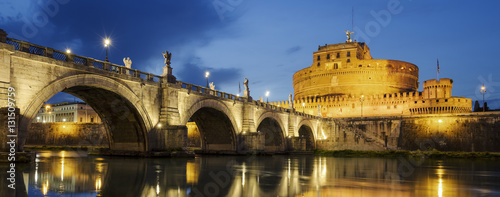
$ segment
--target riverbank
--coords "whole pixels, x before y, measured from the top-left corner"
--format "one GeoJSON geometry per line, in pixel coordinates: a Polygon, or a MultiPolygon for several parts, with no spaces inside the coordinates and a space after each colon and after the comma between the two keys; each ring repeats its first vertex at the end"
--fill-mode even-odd
{"type": "Polygon", "coordinates": [[[448,159],[452,158],[471,159],[500,159],[500,153],[480,152],[446,152],[434,150],[430,151],[408,151],[404,150],[392,151],[367,151],[345,150],[326,151],[324,150],[315,150],[315,155],[325,156],[342,157],[377,157],[388,158],[411,157],[419,157],[435,159],[448,159]]]}

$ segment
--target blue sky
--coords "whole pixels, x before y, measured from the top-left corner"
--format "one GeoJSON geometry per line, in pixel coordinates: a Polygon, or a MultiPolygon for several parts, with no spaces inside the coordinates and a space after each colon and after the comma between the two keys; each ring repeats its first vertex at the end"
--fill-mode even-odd
{"type": "MultiPolygon", "coordinates": [[[[283,0],[266,1],[260,0],[188,0],[178,1],[164,0],[134,1],[96,1],[56,0],[38,1],[24,0],[10,1],[0,0],[0,28],[5,30],[10,37],[61,50],[69,48],[76,54],[104,60],[105,50],[102,43],[104,37],[111,37],[112,43],[108,53],[110,61],[123,66],[122,57],[130,57],[133,62],[131,67],[160,75],[164,64],[162,53],[167,50],[173,53],[172,62],[173,71],[178,80],[205,86],[204,71],[211,71],[209,80],[214,82],[216,89],[236,94],[240,83],[248,77],[251,95],[255,100],[270,90],[269,100],[288,100],[288,94],[293,92],[292,73],[311,65],[313,53],[319,45],[345,42],[344,30],[351,29],[351,11],[354,7],[354,36],[358,41],[367,43],[374,58],[402,60],[415,64],[420,68],[420,88],[424,80],[436,78],[436,57],[440,62],[440,77],[454,79],[453,95],[467,97],[477,101],[483,99],[479,89],[483,82],[487,88],[486,99],[491,107],[500,108],[500,66],[495,60],[498,50],[500,30],[498,9],[500,1],[426,1],[420,0],[340,1],[319,0],[315,1],[283,0]]],[[[69,95],[59,98],[73,100],[69,95]]]]}

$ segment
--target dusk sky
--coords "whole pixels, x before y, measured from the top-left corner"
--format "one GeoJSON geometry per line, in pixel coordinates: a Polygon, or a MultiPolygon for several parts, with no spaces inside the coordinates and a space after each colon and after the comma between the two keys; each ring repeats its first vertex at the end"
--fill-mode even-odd
{"type": "MultiPolygon", "coordinates": [[[[234,94],[238,93],[238,84],[248,77],[251,96],[255,99],[265,95],[265,91],[270,91],[269,101],[288,100],[288,94],[293,92],[292,77],[295,72],[311,65],[313,52],[321,45],[346,42],[345,30],[353,29],[355,39],[359,42],[367,42],[373,59],[391,59],[411,62],[420,68],[420,92],[423,81],[436,78],[436,58],[440,60],[440,78],[452,78],[454,82],[452,94],[482,101],[480,86],[484,83],[487,89],[485,97],[490,107],[500,108],[500,65],[496,60],[500,43],[499,1],[425,1],[421,0],[347,1],[320,0],[316,1],[282,0],[267,1],[257,0],[196,0],[101,1],[52,0],[42,1],[20,0],[12,1],[0,0],[0,29],[7,31],[9,37],[60,50],[70,49],[74,54],[105,60],[103,39],[108,36],[112,41],[109,51],[110,62],[121,65],[123,57],[130,57],[133,62],[132,68],[160,75],[164,64],[162,53],[166,50],[173,53],[172,62],[173,72],[179,81],[206,86],[205,71],[210,71],[210,81],[214,82],[216,89],[234,94]],[[350,26],[352,9],[354,7],[354,27],[350,26]]],[[[60,96],[58,100],[65,99],[73,100],[73,96],[60,96]]]]}

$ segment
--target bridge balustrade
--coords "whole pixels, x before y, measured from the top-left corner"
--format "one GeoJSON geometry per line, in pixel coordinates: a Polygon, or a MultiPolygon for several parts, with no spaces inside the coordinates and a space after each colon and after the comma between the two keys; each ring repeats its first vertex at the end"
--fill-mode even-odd
{"type": "Polygon", "coordinates": [[[14,46],[14,49],[20,51],[32,54],[43,56],[62,61],[70,62],[75,64],[80,65],[91,67],[102,70],[105,70],[109,72],[129,75],[133,77],[138,78],[145,80],[150,81],[161,83],[163,77],[149,73],[143,72],[136,69],[133,69],[118,65],[94,59],[60,51],[47,47],[36,45],[31,43],[10,38],[6,38],[5,43],[14,46]]]}

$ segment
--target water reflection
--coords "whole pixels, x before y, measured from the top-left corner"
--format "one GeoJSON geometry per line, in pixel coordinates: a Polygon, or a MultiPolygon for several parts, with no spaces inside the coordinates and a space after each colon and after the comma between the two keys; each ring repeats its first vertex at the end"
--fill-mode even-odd
{"type": "MultiPolygon", "coordinates": [[[[24,168],[23,182],[28,184],[27,193],[31,196],[195,196],[458,196],[499,195],[500,181],[500,173],[496,167],[500,162],[494,161],[451,160],[443,161],[427,160],[419,167],[415,167],[410,175],[405,177],[398,173],[404,162],[398,159],[366,158],[344,158],[301,156],[268,156],[264,157],[246,156],[223,157],[215,156],[207,156],[192,158],[174,158],[148,159],[105,157],[91,157],[70,151],[60,152],[43,151],[39,153],[36,161],[24,168]]],[[[5,166],[0,166],[3,171],[5,166]]]]}

